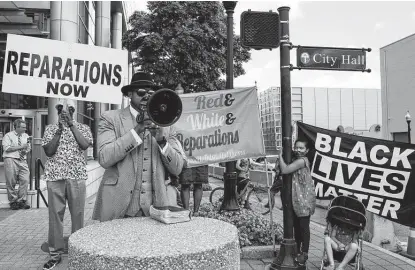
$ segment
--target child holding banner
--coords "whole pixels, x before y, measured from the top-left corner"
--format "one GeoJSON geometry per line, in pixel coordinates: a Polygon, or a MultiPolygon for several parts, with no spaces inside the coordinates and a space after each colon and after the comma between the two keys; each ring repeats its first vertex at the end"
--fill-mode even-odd
{"type": "Polygon", "coordinates": [[[316,196],[310,170],[310,163],[306,156],[308,149],[307,141],[300,140],[298,139],[294,145],[294,158],[293,162],[287,165],[282,156],[282,150],[281,148],[279,160],[280,169],[282,174],[292,174],[292,201],[294,212],[294,233],[298,251],[298,255],[296,260],[299,265],[305,265],[308,258],[308,253],[310,241],[310,216],[314,214],[316,203],[316,196]]]}

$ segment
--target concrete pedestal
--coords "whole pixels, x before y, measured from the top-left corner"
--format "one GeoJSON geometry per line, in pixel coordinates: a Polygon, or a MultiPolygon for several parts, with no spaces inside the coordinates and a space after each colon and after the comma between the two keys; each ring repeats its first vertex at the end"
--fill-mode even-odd
{"type": "Polygon", "coordinates": [[[152,270],[169,269],[173,270],[198,269],[235,270],[240,268],[240,252],[237,228],[230,224],[215,219],[199,218],[193,218],[190,222],[167,225],[149,218],[128,218],[90,225],[72,234],[69,239],[69,269],[75,269],[79,270],[90,269],[141,269],[152,270]]]}

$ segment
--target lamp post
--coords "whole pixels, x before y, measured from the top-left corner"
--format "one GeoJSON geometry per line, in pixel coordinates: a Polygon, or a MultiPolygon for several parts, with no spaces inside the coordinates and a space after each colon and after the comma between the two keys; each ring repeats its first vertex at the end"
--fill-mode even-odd
{"type": "MultiPolygon", "coordinates": [[[[237,179],[236,168],[236,161],[226,162],[226,170],[224,174],[224,198],[220,210],[236,211],[240,209],[236,198],[236,183],[237,179]]],[[[226,89],[233,89],[233,25],[233,15],[235,7],[236,7],[237,1],[222,1],[223,5],[226,11],[227,17],[227,48],[226,75],[226,89]]]]}
{"type": "MultiPolygon", "coordinates": [[[[410,227],[410,233],[408,237],[407,247],[407,251],[406,252],[402,252],[402,255],[409,258],[413,260],[415,260],[415,228],[410,227]]],[[[407,123],[407,127],[408,143],[411,144],[411,125],[410,127],[411,120],[411,116],[408,110],[405,116],[405,119],[407,123]]]]}
{"type": "Polygon", "coordinates": [[[175,90],[175,92],[179,95],[184,94],[184,90],[181,84],[179,83],[175,90]]]}
{"type": "Polygon", "coordinates": [[[408,132],[407,136],[408,134],[408,143],[411,144],[411,129],[410,125],[411,121],[411,117],[409,113],[409,112],[408,110],[405,116],[405,117],[407,124],[408,128],[407,126],[408,129],[407,134],[408,132]]]}

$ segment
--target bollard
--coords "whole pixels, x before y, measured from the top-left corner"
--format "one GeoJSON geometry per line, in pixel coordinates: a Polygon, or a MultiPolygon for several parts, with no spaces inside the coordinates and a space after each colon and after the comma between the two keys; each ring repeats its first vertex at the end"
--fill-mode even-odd
{"type": "Polygon", "coordinates": [[[407,249],[406,253],[405,251],[400,254],[410,259],[415,260],[415,228],[410,228],[410,232],[408,238],[407,249]]]}

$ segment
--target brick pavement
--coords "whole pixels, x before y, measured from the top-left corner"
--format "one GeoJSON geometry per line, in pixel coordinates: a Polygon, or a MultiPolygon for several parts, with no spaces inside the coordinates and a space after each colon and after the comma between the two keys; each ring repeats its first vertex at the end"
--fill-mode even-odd
{"type": "MultiPolygon", "coordinates": [[[[47,240],[48,228],[48,212],[46,208],[37,209],[33,209],[13,211],[11,215],[0,221],[0,270],[42,269],[43,264],[49,259],[49,255],[41,251],[40,247],[43,242],[47,240]]],[[[88,199],[86,203],[85,216],[85,225],[87,226],[96,222],[91,220],[92,213],[95,197],[88,199]]],[[[69,210],[67,206],[64,219],[64,235],[70,235],[71,229],[71,223],[69,210]]],[[[67,269],[67,255],[63,256],[63,263],[54,269],[67,269]]],[[[8,209],[0,209],[0,217],[3,213],[10,214],[8,209]]]]}
{"type": "MultiPolygon", "coordinates": [[[[9,270],[42,269],[43,264],[48,260],[49,256],[40,249],[41,244],[47,239],[48,227],[48,216],[47,209],[35,209],[14,211],[11,215],[8,209],[0,209],[0,217],[4,215],[4,219],[0,220],[0,270],[9,270]]],[[[365,269],[371,270],[378,269],[415,269],[415,263],[399,255],[394,254],[369,244],[364,246],[363,261],[365,265],[365,269]]],[[[310,255],[308,266],[310,270],[318,269],[323,249],[322,237],[324,228],[320,225],[313,222],[311,226],[312,232],[310,255]]],[[[263,270],[267,264],[272,263],[272,258],[265,258],[261,260],[241,260],[241,270],[263,270]]],[[[95,199],[94,197],[87,199],[85,214],[85,225],[87,226],[96,222],[91,220],[92,211],[95,199]]],[[[64,235],[70,235],[70,220],[69,209],[67,209],[65,214],[64,227],[64,235]]],[[[282,212],[276,208],[273,213],[276,222],[282,223],[282,212]]],[[[63,262],[56,269],[67,269],[67,256],[63,256],[63,262]]],[[[212,186],[221,185],[222,181],[211,178],[212,186]]],[[[203,201],[207,201],[208,191],[204,195],[203,201]]],[[[315,216],[313,220],[321,217],[315,216]]]]}

